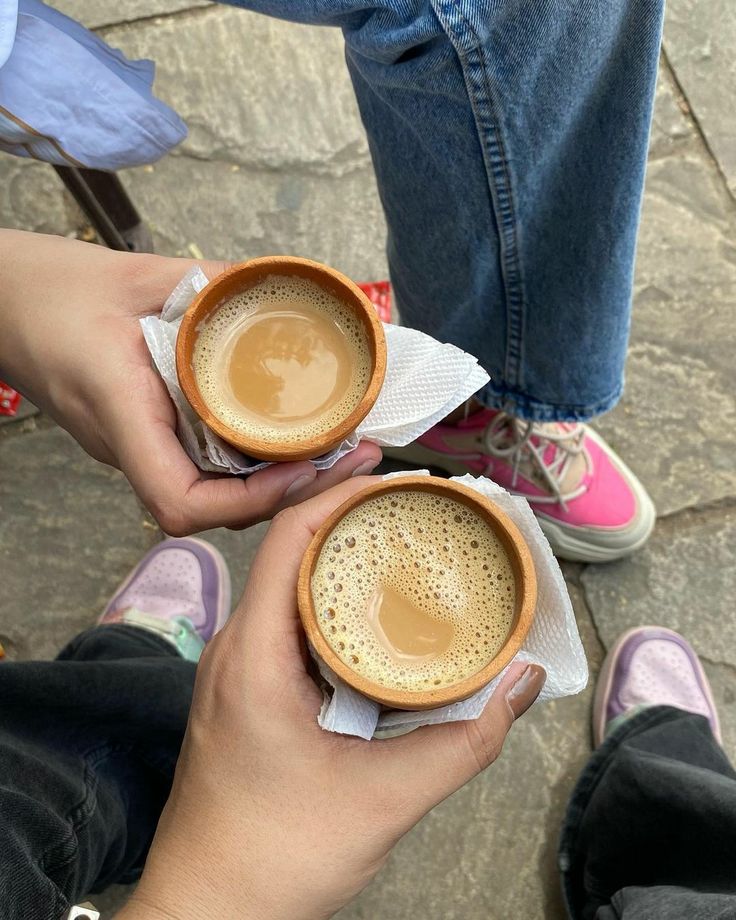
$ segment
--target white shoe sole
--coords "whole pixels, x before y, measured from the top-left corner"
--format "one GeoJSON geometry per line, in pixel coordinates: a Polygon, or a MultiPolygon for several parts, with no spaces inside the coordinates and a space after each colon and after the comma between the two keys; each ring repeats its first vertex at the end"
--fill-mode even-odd
{"type": "MultiPolygon", "coordinates": [[[[613,530],[574,527],[547,516],[530,501],[530,505],[555,555],[560,558],[572,561],[596,563],[610,562],[628,556],[641,548],[650,536],[656,520],[656,512],[653,504],[641,483],[621,459],[595,432],[588,428],[587,433],[607,454],[631,487],[637,502],[637,513],[631,525],[625,529],[613,530]]],[[[465,462],[461,459],[449,457],[415,442],[403,448],[384,448],[384,454],[395,459],[404,460],[418,465],[439,467],[451,475],[461,476],[470,472],[465,462]]]]}

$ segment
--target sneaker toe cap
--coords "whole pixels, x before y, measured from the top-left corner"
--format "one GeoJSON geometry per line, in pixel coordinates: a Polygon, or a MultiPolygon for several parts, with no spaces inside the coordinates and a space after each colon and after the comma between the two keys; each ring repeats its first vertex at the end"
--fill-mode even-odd
{"type": "Polygon", "coordinates": [[[593,469],[586,479],[587,488],[584,494],[570,503],[570,512],[575,524],[610,532],[625,531],[635,526],[641,515],[649,513],[651,504],[643,488],[629,471],[621,468],[597,442],[589,438],[586,443],[593,469]]]}

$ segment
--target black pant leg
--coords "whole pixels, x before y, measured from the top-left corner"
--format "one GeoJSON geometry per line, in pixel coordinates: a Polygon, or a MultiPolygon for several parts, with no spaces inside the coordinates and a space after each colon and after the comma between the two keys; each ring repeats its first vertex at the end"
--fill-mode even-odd
{"type": "Polygon", "coordinates": [[[615,894],[610,903],[599,908],[595,914],[596,920],[734,920],[736,916],[736,904],[733,895],[698,891],[672,886],[653,886],[624,888],[615,894]]]}
{"type": "Polygon", "coordinates": [[[619,917],[629,920],[704,920],[717,917],[736,918],[736,774],[714,737],[705,718],[668,707],[651,707],[626,722],[594,753],[581,776],[570,801],[560,843],[560,864],[567,907],[573,920],[612,920],[619,917]]]}
{"type": "Polygon", "coordinates": [[[162,809],[167,798],[188,715],[196,665],[182,659],[168,642],[142,630],[117,625],[91,629],[72,641],[54,662],[7,662],[0,665],[0,919],[9,920],[57,920],[68,907],[90,891],[99,890],[112,883],[132,881],[140,873],[162,809]]]}

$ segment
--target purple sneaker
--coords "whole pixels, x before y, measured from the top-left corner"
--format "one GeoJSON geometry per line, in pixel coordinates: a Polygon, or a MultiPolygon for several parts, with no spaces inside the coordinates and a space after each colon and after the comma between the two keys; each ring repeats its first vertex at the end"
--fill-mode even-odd
{"type": "Polygon", "coordinates": [[[229,573],[225,561],[217,549],[203,540],[189,537],[166,539],[149,551],[127,577],[110,600],[98,621],[99,625],[123,623],[152,631],[173,643],[184,657],[190,660],[197,660],[205,643],[223,627],[230,613],[231,590],[229,573]]]}
{"type": "Polygon", "coordinates": [[[667,705],[704,716],[708,719],[714,735],[721,744],[719,720],[709,683],[696,654],[684,638],[674,631],[661,627],[645,626],[627,631],[617,641],[606,656],[597,684],[593,712],[594,746],[600,745],[613,724],[649,706],[667,705]]]}

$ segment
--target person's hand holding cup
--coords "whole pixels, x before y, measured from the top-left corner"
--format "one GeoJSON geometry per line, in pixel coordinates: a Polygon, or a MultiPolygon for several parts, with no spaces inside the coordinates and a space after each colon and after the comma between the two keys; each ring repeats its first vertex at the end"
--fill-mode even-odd
{"type": "Polygon", "coordinates": [[[513,722],[533,704],[545,681],[542,668],[512,663],[479,719],[424,727],[400,738],[367,741],[323,731],[316,722],[323,696],[308,672],[308,657],[297,609],[297,581],[301,559],[318,528],[337,507],[369,483],[357,478],[276,516],[252,567],[243,598],[227,626],[205,649],[198,672],[190,719],[170,798],[160,823],[140,885],[120,918],[146,917],[151,920],[196,920],[204,916],[266,920],[315,920],[331,916],[363,888],[383,864],[395,843],[427,812],[494,761],[513,722]]]}
{"type": "MultiPolygon", "coordinates": [[[[378,446],[365,442],[330,469],[318,472],[309,460],[274,464],[245,478],[201,472],[188,457],[176,435],[176,413],[163,382],[153,367],[140,327],[140,318],[160,312],[168,295],[195,261],[144,254],[113,252],[103,247],[57,237],[11,230],[0,230],[0,262],[3,287],[0,297],[0,368],[4,379],[67,430],[93,458],[121,469],[148,509],[167,533],[177,536],[219,526],[240,528],[267,518],[295,501],[301,501],[353,475],[370,472],[382,458],[378,446]]],[[[226,262],[198,263],[210,279],[227,269],[226,262]]]]}

